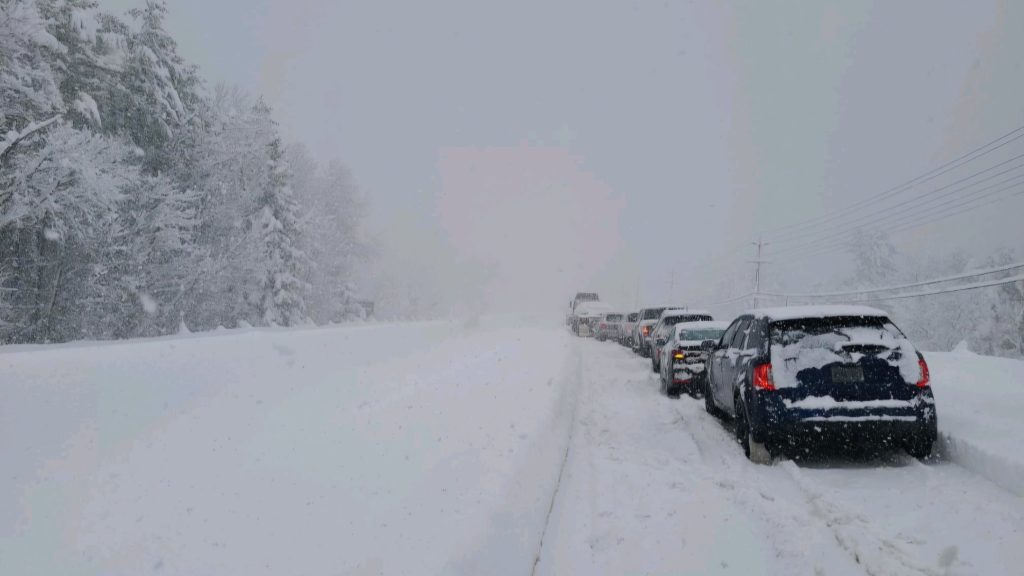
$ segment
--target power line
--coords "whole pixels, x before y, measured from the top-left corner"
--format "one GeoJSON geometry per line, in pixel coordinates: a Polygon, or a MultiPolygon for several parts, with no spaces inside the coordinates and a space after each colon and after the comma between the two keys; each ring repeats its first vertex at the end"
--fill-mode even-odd
{"type": "MultiPolygon", "coordinates": [[[[994,188],[1021,178],[1024,174],[1011,177],[986,187],[975,188],[981,184],[1024,167],[1022,163],[945,193],[940,193],[1023,158],[1024,154],[1020,154],[937,188],[915,195],[896,204],[885,206],[849,220],[850,213],[863,212],[864,207],[873,206],[958,169],[1024,138],[1024,124],[990,141],[905,182],[830,213],[778,227],[767,234],[780,233],[776,241],[781,244],[792,243],[798,239],[810,237],[810,241],[784,249],[776,253],[793,255],[801,259],[846,248],[851,237],[860,230],[883,232],[886,228],[897,227],[899,231],[912,229],[1020,195],[1023,191],[1000,197],[995,196],[1024,183],[1020,182],[982,194],[994,188]],[[839,224],[840,229],[825,230],[815,233],[807,229],[820,227],[841,218],[848,220],[839,224]],[[850,223],[863,222],[866,218],[876,220],[851,228],[850,223]],[[963,197],[940,201],[950,196],[967,191],[963,197]],[[921,200],[907,209],[892,211],[909,205],[917,200],[921,200]],[[826,234],[816,239],[812,237],[823,232],[826,234]],[[791,233],[785,231],[800,227],[791,233]]],[[[725,267],[742,245],[738,245],[715,261],[707,260],[707,265],[720,270],[725,267]]],[[[757,295],[759,290],[755,292],[714,304],[726,304],[757,295]]],[[[755,284],[759,275],[755,270],[755,284]]]]}
{"type": "Polygon", "coordinates": [[[768,237],[775,233],[797,227],[817,226],[849,214],[849,212],[895,195],[914,185],[929,181],[950,171],[997,150],[1019,139],[1024,137],[1024,126],[1019,126],[1013,130],[987,143],[903,183],[859,201],[821,216],[806,219],[793,223],[781,226],[765,233],[768,237]]]}
{"type": "MultiPolygon", "coordinates": [[[[949,190],[949,188],[956,186],[992,170],[1024,158],[1024,152],[1007,160],[969,175],[961,179],[912,197],[894,205],[881,207],[876,211],[858,216],[839,224],[841,228],[857,222],[868,220],[895,209],[911,205],[911,210],[924,207],[936,201],[956,193],[965,191],[975,186],[1024,167],[1024,163],[1018,164],[960,188],[949,190]],[[941,195],[937,193],[947,191],[941,195]],[[923,199],[934,196],[927,200],[923,199]]],[[[795,232],[785,237],[775,239],[775,243],[782,243],[791,242],[795,239],[814,236],[823,233],[809,230],[795,232]]],[[[824,234],[830,234],[835,230],[828,230],[824,234]]],[[[906,213],[908,210],[903,210],[898,213],[906,213]]]]}
{"type": "MultiPolygon", "coordinates": [[[[852,304],[895,300],[961,292],[990,287],[1012,284],[1018,282],[1024,282],[1024,274],[1011,277],[942,289],[895,295],[853,299],[846,302],[852,304]]],[[[738,297],[705,305],[709,308],[737,302],[757,295],[750,293],[738,297]]],[[[800,295],[793,295],[777,293],[764,293],[759,296],[766,296],[784,298],[794,298],[801,299],[800,295]]]]}
{"type": "Polygon", "coordinates": [[[982,282],[939,290],[928,291],[909,294],[902,294],[893,296],[862,299],[855,300],[853,303],[866,302],[875,302],[926,296],[959,292],[1014,283],[1020,281],[1024,281],[1024,274],[1015,276],[991,281],[982,282]]]}
{"type": "Polygon", "coordinates": [[[734,297],[729,299],[708,304],[703,305],[705,306],[710,307],[715,307],[723,305],[737,302],[754,296],[754,293],[748,293],[743,295],[734,297]]]}
{"type": "Polygon", "coordinates": [[[1010,264],[981,269],[929,280],[906,284],[849,291],[798,294],[790,293],[774,293],[766,292],[761,295],[776,297],[799,298],[799,299],[849,296],[913,288],[934,284],[972,278],[1016,269],[1024,268],[1024,262],[1010,264]]]}
{"type": "Polygon", "coordinates": [[[1018,196],[1021,192],[998,196],[1003,193],[1024,185],[1023,181],[1011,184],[985,194],[965,200],[954,199],[932,207],[919,214],[911,214],[907,217],[893,220],[898,214],[880,218],[876,222],[854,229],[843,231],[831,237],[823,238],[813,244],[805,244],[785,249],[775,254],[800,254],[830,246],[837,248],[847,247],[850,240],[854,239],[858,232],[874,232],[885,233],[906,231],[953,216],[1018,196]]]}
{"type": "Polygon", "coordinates": [[[890,223],[891,216],[883,217],[871,225],[845,231],[830,238],[824,238],[815,245],[808,244],[794,247],[781,251],[777,255],[789,254],[802,258],[846,248],[854,237],[857,231],[874,232],[891,232],[893,227],[897,233],[913,229],[1021,195],[1024,191],[1020,191],[1000,197],[992,197],[1024,184],[1024,180],[980,196],[956,203],[959,199],[954,199],[929,208],[920,214],[914,214],[906,219],[890,223]]]}

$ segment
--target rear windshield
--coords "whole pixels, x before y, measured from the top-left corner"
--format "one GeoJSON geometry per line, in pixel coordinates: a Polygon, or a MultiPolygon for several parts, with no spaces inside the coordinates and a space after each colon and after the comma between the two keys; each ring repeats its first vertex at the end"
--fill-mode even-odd
{"type": "Polygon", "coordinates": [[[829,364],[867,361],[884,360],[897,369],[905,382],[915,382],[921,375],[916,351],[901,332],[889,319],[882,317],[830,317],[779,321],[770,324],[770,351],[772,358],[774,379],[776,387],[790,387],[798,385],[799,375],[803,370],[822,368],[829,364]]]}
{"type": "Polygon", "coordinates": [[[885,317],[829,317],[780,321],[771,323],[771,345],[786,346],[799,345],[800,348],[833,348],[844,343],[868,341],[901,340],[905,338],[896,326],[885,317]]]}
{"type": "Polygon", "coordinates": [[[657,320],[661,314],[666,308],[651,308],[643,310],[643,320],[657,320]]]}
{"type": "Polygon", "coordinates": [[[606,316],[606,320],[610,322],[618,322],[622,320],[623,316],[622,314],[609,314],[606,316]]]}
{"type": "Polygon", "coordinates": [[[724,329],[710,328],[705,329],[699,329],[679,330],[678,340],[682,341],[696,341],[713,340],[718,341],[724,332],[724,329]]]}
{"type": "Polygon", "coordinates": [[[576,297],[577,302],[598,301],[598,295],[595,293],[579,293],[576,297]]]}
{"type": "Polygon", "coordinates": [[[627,321],[630,322],[636,322],[639,316],[639,313],[629,313],[627,317],[627,321]]]}

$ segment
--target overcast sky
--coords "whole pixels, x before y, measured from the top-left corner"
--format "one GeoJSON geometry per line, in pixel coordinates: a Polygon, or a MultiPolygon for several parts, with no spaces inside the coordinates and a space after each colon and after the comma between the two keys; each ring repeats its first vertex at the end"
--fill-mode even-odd
{"type": "MultiPolygon", "coordinates": [[[[210,83],[227,82],[267,96],[288,139],[303,141],[321,159],[339,158],[349,164],[372,202],[371,232],[380,240],[382,266],[443,291],[486,283],[487,300],[541,307],[561,305],[577,289],[597,289],[625,308],[637,299],[700,303],[723,276],[749,282],[750,240],[759,232],[828,212],[887,189],[1024,123],[1024,3],[999,0],[817,3],[809,2],[608,2],[589,0],[492,2],[448,0],[405,2],[314,0],[169,0],[169,28],[210,83]]],[[[892,239],[904,250],[930,254],[959,248],[979,253],[1001,244],[1024,248],[1021,196],[934,226],[899,232],[892,239]]],[[[803,287],[809,264],[780,257],[771,264],[772,282],[795,291],[803,287]]],[[[812,261],[814,270],[840,270],[841,252],[812,261]]],[[[142,0],[101,0],[101,6],[118,12],[142,0]]]]}

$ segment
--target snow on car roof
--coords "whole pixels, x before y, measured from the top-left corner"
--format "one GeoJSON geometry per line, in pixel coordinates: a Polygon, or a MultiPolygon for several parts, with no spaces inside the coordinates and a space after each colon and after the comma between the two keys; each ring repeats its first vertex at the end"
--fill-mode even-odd
{"type": "Polygon", "coordinates": [[[612,311],[612,307],[605,303],[597,301],[590,301],[586,302],[582,302],[576,306],[576,314],[605,314],[612,311]]]}
{"type": "Polygon", "coordinates": [[[694,322],[687,322],[676,324],[675,327],[676,331],[683,330],[714,329],[719,329],[723,330],[727,329],[730,323],[729,322],[715,321],[696,321],[694,322]]]}
{"type": "Polygon", "coordinates": [[[711,316],[711,313],[705,310],[695,309],[670,308],[665,310],[660,314],[662,318],[670,316],[689,315],[702,315],[711,316]]]}
{"type": "Polygon", "coordinates": [[[752,310],[746,313],[759,318],[767,318],[773,320],[789,320],[807,318],[846,317],[888,317],[888,313],[871,307],[850,305],[810,305],[806,306],[771,307],[752,310]]]}

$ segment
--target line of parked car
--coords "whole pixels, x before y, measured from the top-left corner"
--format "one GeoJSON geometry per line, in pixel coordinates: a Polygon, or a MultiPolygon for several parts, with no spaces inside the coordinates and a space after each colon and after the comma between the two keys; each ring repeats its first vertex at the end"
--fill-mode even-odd
{"type": "Polygon", "coordinates": [[[904,449],[917,459],[929,456],[937,436],[937,419],[928,366],[924,358],[883,311],[861,306],[795,306],[752,310],[728,322],[715,321],[709,312],[685,307],[658,306],[627,313],[605,311],[574,323],[574,334],[618,343],[651,360],[651,370],[659,375],[663,395],[677,398],[682,392],[703,399],[707,412],[721,419],[734,421],[737,440],[750,460],[765,464],[781,453],[805,452],[828,445],[859,449],[883,445],[904,449]]]}

